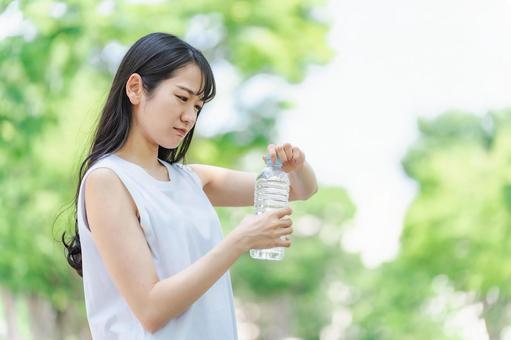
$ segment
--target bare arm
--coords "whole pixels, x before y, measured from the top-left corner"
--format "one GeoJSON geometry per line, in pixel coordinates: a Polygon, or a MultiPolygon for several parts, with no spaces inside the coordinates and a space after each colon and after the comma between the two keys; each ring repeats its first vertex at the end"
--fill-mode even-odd
{"type": "Polygon", "coordinates": [[[212,286],[248,248],[244,243],[238,233],[231,233],[208,253],[184,270],[168,278],[159,281],[151,255],[138,220],[136,207],[126,188],[112,170],[102,168],[93,171],[87,179],[85,186],[86,211],[92,235],[102,259],[116,286],[135,315],[147,331],[155,332],[162,327],[170,320],[182,314],[212,286]]]}
{"type": "Polygon", "coordinates": [[[254,195],[257,173],[239,171],[216,166],[201,164],[190,164],[189,166],[197,173],[203,184],[203,189],[208,198],[213,206],[228,206],[232,207],[245,206],[251,206],[254,202],[254,195]]]}
{"type": "Polygon", "coordinates": [[[152,329],[159,329],[171,319],[176,317],[187,309],[206,292],[212,286],[217,282],[246,250],[243,246],[241,246],[236,234],[231,233],[209,252],[184,270],[166,279],[159,281],[151,290],[149,296],[150,315],[149,319],[152,320],[152,329]]]}
{"type": "MultiPolygon", "coordinates": [[[[201,164],[188,164],[197,174],[202,182],[204,191],[213,206],[227,206],[231,207],[246,206],[252,206],[254,203],[254,195],[257,173],[248,172],[233,170],[226,168],[201,164]]],[[[289,201],[305,200],[311,197],[317,190],[317,185],[315,176],[311,166],[306,161],[301,168],[293,172],[289,173],[290,184],[289,201]]]]}

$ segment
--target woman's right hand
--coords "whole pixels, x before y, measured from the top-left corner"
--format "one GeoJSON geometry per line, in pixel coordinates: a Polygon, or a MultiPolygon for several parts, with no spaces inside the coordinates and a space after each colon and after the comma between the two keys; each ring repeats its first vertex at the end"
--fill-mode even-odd
{"type": "Polygon", "coordinates": [[[285,216],[292,214],[292,209],[289,207],[285,207],[280,209],[269,211],[259,215],[249,215],[245,217],[234,231],[240,236],[240,242],[244,245],[246,252],[250,249],[263,249],[277,247],[285,247],[289,248],[291,245],[291,241],[287,239],[282,239],[279,237],[290,235],[293,231],[291,218],[285,218],[285,216]]]}

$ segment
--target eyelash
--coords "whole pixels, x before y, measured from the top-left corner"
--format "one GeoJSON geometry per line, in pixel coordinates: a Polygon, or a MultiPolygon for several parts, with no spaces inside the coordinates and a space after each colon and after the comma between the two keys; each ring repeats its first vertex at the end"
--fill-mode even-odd
{"type": "MultiPolygon", "coordinates": [[[[176,95],[176,97],[177,97],[181,100],[185,102],[189,99],[186,97],[176,95]]],[[[196,111],[199,111],[203,108],[200,106],[196,106],[194,107],[198,110],[196,111]]]]}

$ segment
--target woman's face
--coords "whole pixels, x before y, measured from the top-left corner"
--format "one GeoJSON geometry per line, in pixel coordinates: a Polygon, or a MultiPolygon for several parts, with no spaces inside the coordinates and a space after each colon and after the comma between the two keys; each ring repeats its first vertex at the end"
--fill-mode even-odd
{"type": "Polygon", "coordinates": [[[199,68],[196,64],[191,63],[176,71],[173,77],[165,80],[159,83],[150,96],[144,92],[140,99],[140,103],[134,113],[135,122],[140,128],[143,135],[151,142],[169,149],[173,149],[177,147],[188,133],[193,127],[197,118],[197,114],[203,103],[196,94],[200,90],[202,75],[199,68]]]}

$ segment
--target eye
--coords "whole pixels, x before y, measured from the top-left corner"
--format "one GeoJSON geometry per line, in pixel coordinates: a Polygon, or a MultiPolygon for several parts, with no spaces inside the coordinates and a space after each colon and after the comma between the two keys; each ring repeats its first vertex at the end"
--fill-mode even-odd
{"type": "MultiPolygon", "coordinates": [[[[187,102],[188,100],[188,98],[183,96],[176,95],[176,97],[183,101],[183,102],[187,102]]],[[[197,111],[197,112],[201,110],[202,108],[202,106],[198,105],[196,105],[195,108],[197,111]]]]}

